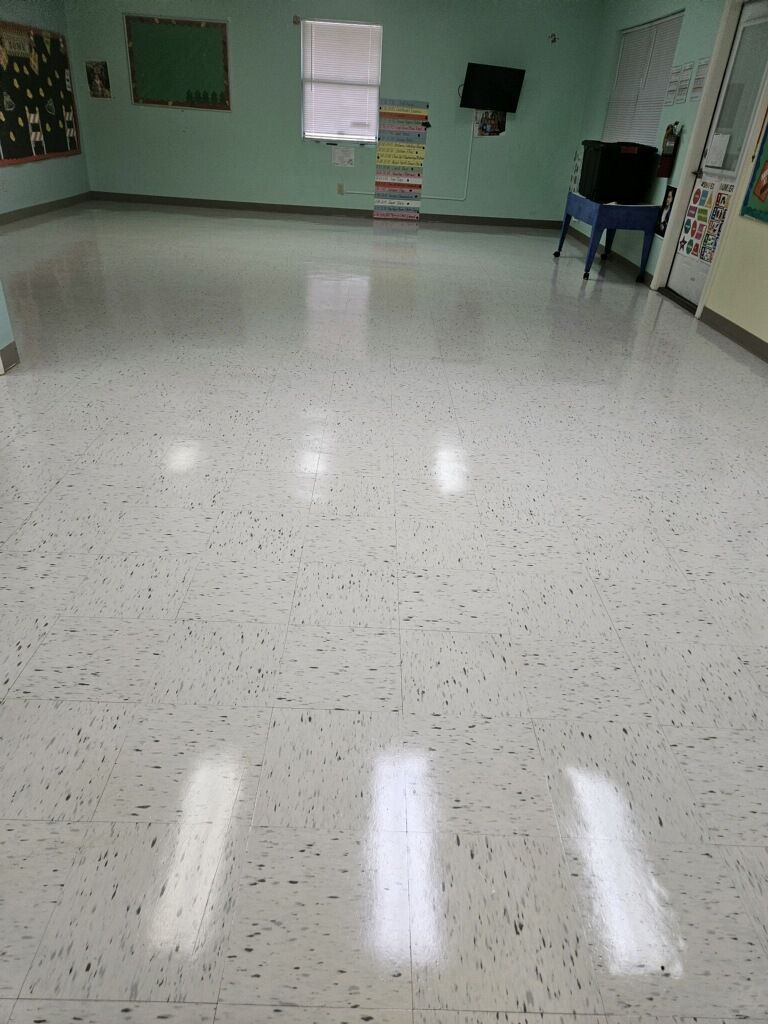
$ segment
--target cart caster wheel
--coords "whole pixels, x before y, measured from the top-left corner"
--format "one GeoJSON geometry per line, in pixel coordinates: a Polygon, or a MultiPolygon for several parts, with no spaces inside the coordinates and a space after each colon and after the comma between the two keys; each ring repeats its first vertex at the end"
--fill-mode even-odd
{"type": "Polygon", "coordinates": [[[553,253],[553,257],[555,258],[559,258],[560,256],[560,251],[558,250],[553,253]]]}
{"type": "Polygon", "coordinates": [[[589,278],[589,274],[588,272],[583,274],[583,278],[584,280],[588,280],[589,278]]]}
{"type": "Polygon", "coordinates": [[[608,258],[610,254],[608,253],[602,253],[600,257],[601,262],[605,262],[608,258]]]}

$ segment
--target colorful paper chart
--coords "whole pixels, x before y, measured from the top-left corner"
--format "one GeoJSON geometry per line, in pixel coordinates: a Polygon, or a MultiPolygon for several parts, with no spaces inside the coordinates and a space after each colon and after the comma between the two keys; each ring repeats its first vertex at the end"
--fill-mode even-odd
{"type": "Polygon", "coordinates": [[[426,149],[426,126],[430,104],[423,102],[399,100],[381,100],[379,108],[379,133],[377,150],[373,217],[379,219],[418,220],[420,215],[422,172],[426,149]]]}
{"type": "Polygon", "coordinates": [[[734,187],[732,183],[702,180],[695,185],[678,244],[678,252],[711,264],[718,242],[734,187]]]}

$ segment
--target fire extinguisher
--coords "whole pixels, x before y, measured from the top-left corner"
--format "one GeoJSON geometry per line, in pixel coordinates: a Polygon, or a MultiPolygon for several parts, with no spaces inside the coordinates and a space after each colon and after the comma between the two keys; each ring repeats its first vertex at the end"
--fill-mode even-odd
{"type": "Polygon", "coordinates": [[[671,175],[677,150],[682,129],[681,123],[677,121],[668,125],[665,131],[661,149],[657,172],[657,177],[664,178],[669,178],[671,175]]]}

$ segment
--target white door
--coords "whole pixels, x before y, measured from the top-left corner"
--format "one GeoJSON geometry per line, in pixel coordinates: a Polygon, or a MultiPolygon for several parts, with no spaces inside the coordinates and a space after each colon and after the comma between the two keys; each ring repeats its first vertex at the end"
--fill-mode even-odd
{"type": "Polygon", "coordinates": [[[699,303],[727,213],[734,200],[734,187],[745,155],[744,144],[756,111],[756,105],[768,68],[768,0],[754,0],[744,4],[704,152],[694,182],[667,284],[668,288],[695,305],[699,303]]]}

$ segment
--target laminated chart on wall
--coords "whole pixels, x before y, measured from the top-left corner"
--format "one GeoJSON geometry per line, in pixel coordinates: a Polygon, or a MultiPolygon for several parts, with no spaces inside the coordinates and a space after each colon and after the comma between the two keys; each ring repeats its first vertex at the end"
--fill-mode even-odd
{"type": "Polygon", "coordinates": [[[734,187],[732,183],[709,180],[700,180],[695,186],[686,215],[678,244],[677,252],[707,262],[712,262],[734,187]]]}
{"type": "Polygon", "coordinates": [[[429,103],[415,101],[381,100],[379,108],[379,134],[377,148],[373,216],[377,219],[419,220],[422,183],[422,174],[426,148],[426,123],[428,119],[429,103]]]}

